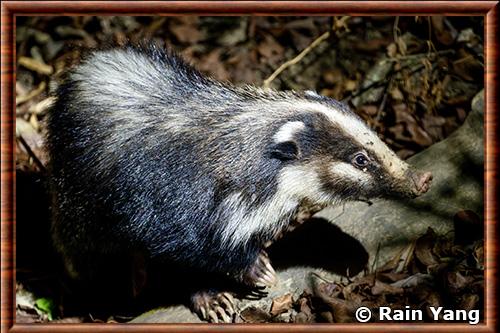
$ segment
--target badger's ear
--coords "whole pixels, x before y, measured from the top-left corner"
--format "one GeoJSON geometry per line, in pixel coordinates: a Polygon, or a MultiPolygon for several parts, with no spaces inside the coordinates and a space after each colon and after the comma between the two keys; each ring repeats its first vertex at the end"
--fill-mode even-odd
{"type": "Polygon", "coordinates": [[[276,158],[283,161],[292,160],[298,159],[300,156],[300,152],[297,144],[293,141],[284,141],[286,142],[273,143],[270,148],[269,152],[271,157],[276,158]]]}
{"type": "Polygon", "coordinates": [[[270,153],[272,157],[282,160],[291,160],[299,158],[300,153],[298,145],[296,141],[296,137],[299,132],[305,130],[305,124],[301,121],[289,121],[280,125],[273,137],[273,142],[270,147],[270,153]]]}

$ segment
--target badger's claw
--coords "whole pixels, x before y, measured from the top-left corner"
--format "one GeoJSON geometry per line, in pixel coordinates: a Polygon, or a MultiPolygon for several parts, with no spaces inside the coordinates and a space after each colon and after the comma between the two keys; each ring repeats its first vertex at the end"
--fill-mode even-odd
{"type": "Polygon", "coordinates": [[[275,271],[271,265],[268,255],[265,251],[261,251],[256,261],[247,272],[244,277],[244,281],[249,285],[259,287],[269,287],[274,285],[277,281],[277,276],[275,271]]]}
{"type": "Polygon", "coordinates": [[[256,287],[252,289],[243,296],[243,298],[250,300],[257,300],[267,296],[268,294],[265,290],[264,292],[265,287],[256,287]]]}
{"type": "Polygon", "coordinates": [[[234,307],[235,302],[233,296],[229,293],[226,292],[221,294],[223,296],[220,298],[220,302],[224,307],[230,316],[232,316],[236,314],[235,305],[234,307]]]}
{"type": "Polygon", "coordinates": [[[214,323],[232,323],[235,314],[236,314],[234,302],[234,299],[231,294],[226,292],[200,291],[193,295],[191,299],[193,307],[193,311],[203,320],[214,323]]]}

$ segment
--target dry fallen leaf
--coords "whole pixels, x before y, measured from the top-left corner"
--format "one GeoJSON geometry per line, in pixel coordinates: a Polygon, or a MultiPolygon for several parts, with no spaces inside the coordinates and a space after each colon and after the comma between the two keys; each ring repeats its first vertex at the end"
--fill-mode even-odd
{"type": "Polygon", "coordinates": [[[406,288],[414,288],[422,284],[427,283],[431,283],[433,279],[433,277],[429,274],[417,273],[415,274],[410,276],[406,278],[393,282],[391,285],[395,287],[406,288]]]}
{"type": "Polygon", "coordinates": [[[210,74],[212,76],[219,80],[224,81],[229,79],[229,74],[225,67],[225,65],[221,62],[220,58],[221,54],[221,49],[214,49],[214,50],[202,58],[200,61],[199,69],[210,74]]]}
{"type": "Polygon", "coordinates": [[[401,101],[404,100],[404,96],[400,89],[399,89],[396,87],[395,87],[390,90],[390,94],[393,100],[397,101],[401,101]]]}
{"type": "Polygon", "coordinates": [[[470,283],[472,282],[470,277],[466,277],[461,274],[461,273],[457,271],[452,271],[454,272],[449,272],[447,275],[447,280],[450,291],[455,292],[457,292],[464,288],[470,283]]]}
{"type": "Polygon", "coordinates": [[[423,264],[427,266],[431,266],[439,264],[439,260],[436,257],[432,252],[432,249],[436,240],[436,235],[432,229],[433,228],[428,228],[427,233],[417,239],[416,244],[415,250],[415,254],[418,260],[423,264]]]}
{"type": "Polygon", "coordinates": [[[374,105],[364,105],[360,107],[360,112],[361,112],[369,116],[374,116],[376,115],[378,111],[378,107],[374,105]]]}
{"type": "Polygon", "coordinates": [[[285,49],[270,35],[266,35],[264,41],[259,44],[257,48],[258,52],[263,56],[265,62],[273,66],[277,64],[279,60],[283,57],[284,51],[285,49]]]}
{"type": "Polygon", "coordinates": [[[448,46],[452,44],[456,38],[457,32],[450,29],[450,23],[445,24],[445,20],[447,20],[445,16],[431,16],[430,18],[432,25],[433,31],[436,38],[441,44],[448,46]]]}
{"type": "Polygon", "coordinates": [[[417,124],[415,123],[408,123],[407,125],[407,129],[410,134],[410,137],[412,141],[423,147],[426,147],[432,145],[433,141],[429,134],[417,124]]]}
{"type": "Polygon", "coordinates": [[[275,298],[272,303],[270,312],[272,316],[275,316],[280,314],[286,312],[292,308],[293,302],[292,295],[293,294],[289,293],[282,296],[275,298]]]}
{"type": "Polygon", "coordinates": [[[484,268],[484,244],[480,243],[479,243],[475,245],[473,251],[473,256],[476,261],[476,266],[481,270],[485,269],[484,268]]]}
{"type": "Polygon", "coordinates": [[[463,295],[458,307],[456,308],[461,309],[468,311],[473,310],[471,309],[476,309],[478,304],[480,300],[479,296],[476,294],[467,294],[463,295]]]}
{"type": "Polygon", "coordinates": [[[203,35],[197,24],[198,18],[195,16],[183,16],[181,17],[176,17],[175,21],[170,24],[169,28],[179,42],[189,44],[194,44],[202,39],[203,35]]]}
{"type": "Polygon", "coordinates": [[[337,297],[331,296],[330,291],[331,293],[332,288],[330,283],[320,283],[315,286],[314,291],[314,295],[322,300],[331,310],[335,322],[340,323],[355,322],[355,312],[360,305],[358,303],[348,300],[344,300],[337,297]]]}
{"type": "Polygon", "coordinates": [[[403,288],[396,286],[384,283],[378,280],[376,280],[374,285],[371,289],[371,291],[372,295],[391,294],[401,294],[404,292],[403,288]]]}
{"type": "Polygon", "coordinates": [[[314,322],[315,318],[313,312],[311,308],[311,295],[308,293],[304,291],[300,296],[296,303],[296,307],[298,307],[298,313],[295,317],[294,322],[299,323],[309,323],[314,322]]]}
{"type": "Polygon", "coordinates": [[[270,321],[271,319],[271,315],[267,312],[262,309],[258,308],[254,306],[252,306],[245,308],[240,314],[240,315],[245,322],[252,323],[265,323],[270,321]]]}
{"type": "Polygon", "coordinates": [[[383,282],[388,283],[399,281],[408,277],[408,275],[409,274],[405,273],[387,272],[383,272],[381,273],[377,273],[377,278],[383,282]]]}

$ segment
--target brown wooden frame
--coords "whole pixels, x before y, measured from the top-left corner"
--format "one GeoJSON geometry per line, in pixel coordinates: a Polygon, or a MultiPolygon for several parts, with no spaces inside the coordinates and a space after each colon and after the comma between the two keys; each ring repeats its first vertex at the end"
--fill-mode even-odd
{"type": "Polygon", "coordinates": [[[496,204],[497,174],[497,90],[498,46],[497,42],[498,14],[498,1],[336,1],[135,1],[3,1],[1,7],[1,237],[1,332],[61,332],[65,331],[82,332],[125,332],[224,331],[228,332],[247,331],[259,332],[263,331],[330,332],[336,331],[355,332],[371,332],[380,331],[389,332],[418,331],[443,332],[447,331],[464,332],[471,330],[481,332],[495,332],[498,324],[497,298],[498,268],[497,264],[498,240],[496,204]],[[424,15],[436,14],[457,15],[481,15],[485,17],[485,58],[486,62],[485,81],[485,153],[485,277],[485,323],[474,326],[463,324],[318,324],[311,325],[279,324],[262,325],[258,324],[221,325],[205,324],[15,324],[15,199],[14,129],[15,125],[14,91],[15,75],[15,17],[23,15],[90,15],[183,15],[187,14],[230,15],[254,14],[259,15],[424,15]]]}

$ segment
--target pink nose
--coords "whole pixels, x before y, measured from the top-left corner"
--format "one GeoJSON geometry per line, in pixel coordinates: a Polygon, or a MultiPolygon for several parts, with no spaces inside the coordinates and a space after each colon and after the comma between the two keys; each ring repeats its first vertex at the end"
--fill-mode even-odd
{"type": "Polygon", "coordinates": [[[433,177],[431,172],[427,172],[421,173],[416,172],[412,174],[412,178],[416,188],[416,194],[419,195],[425,193],[429,190],[433,177]]]}

